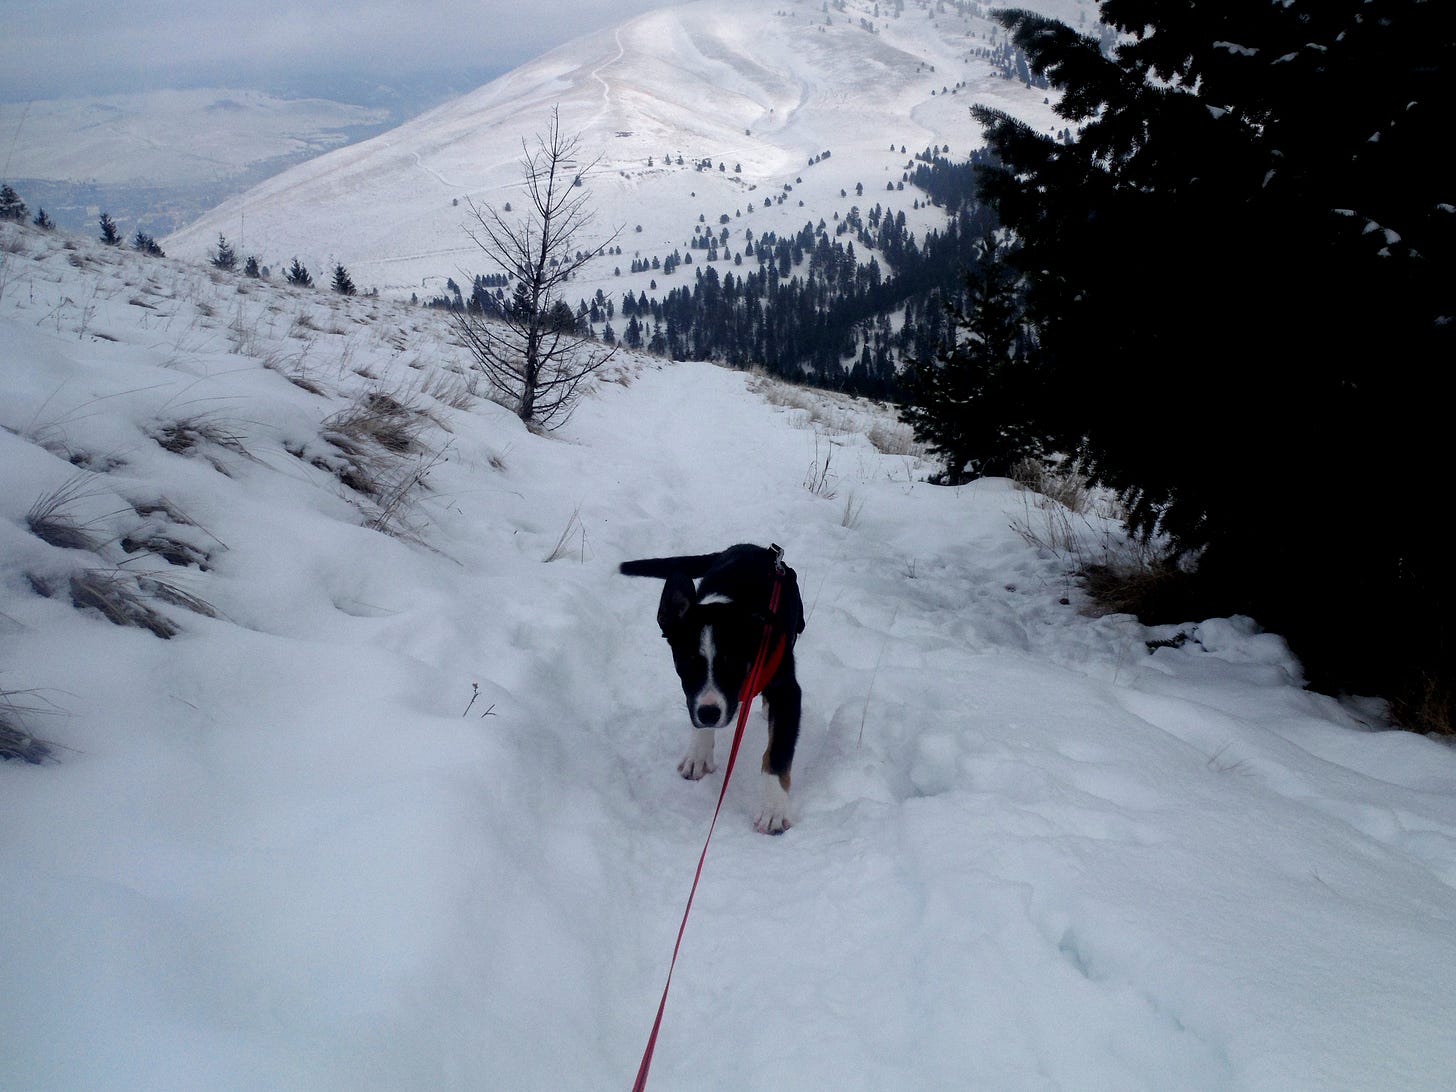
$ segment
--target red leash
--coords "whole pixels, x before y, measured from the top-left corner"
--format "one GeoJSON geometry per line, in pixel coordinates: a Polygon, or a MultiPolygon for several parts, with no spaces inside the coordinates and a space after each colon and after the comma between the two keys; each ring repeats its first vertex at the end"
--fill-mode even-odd
{"type": "MultiPolygon", "coordinates": [[[[633,1087],[633,1092],[644,1092],[677,957],[710,842],[734,766],[753,698],[768,682],[767,662],[769,658],[773,621],[777,614],[783,573],[782,550],[775,545],[776,575],[769,606],[769,619],[765,621],[763,636],[751,671],[745,682],[740,698],[740,710],[719,796],[707,834],[687,900],[675,944],[663,992],[633,1087]]],[[[777,668],[781,646],[776,652],[773,668],[777,668]]]]}

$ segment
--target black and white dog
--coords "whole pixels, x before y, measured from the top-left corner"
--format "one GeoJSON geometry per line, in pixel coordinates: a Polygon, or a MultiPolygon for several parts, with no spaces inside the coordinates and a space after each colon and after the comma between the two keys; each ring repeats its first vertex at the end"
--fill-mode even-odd
{"type": "Polygon", "coordinates": [[[788,802],[791,766],[799,728],[802,695],[795,677],[793,647],[804,626],[803,606],[794,570],[785,566],[778,575],[781,551],[743,543],[714,554],[645,559],[625,562],[619,567],[622,574],[664,579],[665,583],[656,617],[665,639],[669,642],[692,724],[692,743],[677,768],[684,778],[696,780],[713,771],[714,730],[734,720],[768,623],[770,629],[769,652],[761,688],[768,714],[768,745],[762,760],[764,799],[754,827],[764,833],[779,834],[789,827],[788,802]],[[780,582],[777,611],[769,612],[776,579],[780,582]]]}

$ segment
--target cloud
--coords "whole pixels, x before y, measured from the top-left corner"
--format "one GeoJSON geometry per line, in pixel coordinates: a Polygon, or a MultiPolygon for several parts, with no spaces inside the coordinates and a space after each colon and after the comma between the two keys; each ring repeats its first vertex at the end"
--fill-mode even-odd
{"type": "Polygon", "coordinates": [[[435,73],[501,72],[579,35],[619,23],[646,10],[670,5],[671,0],[560,0],[541,4],[518,0],[462,0],[450,3],[387,0],[124,0],[120,3],[99,3],[94,0],[6,0],[4,44],[0,46],[0,99],[8,101],[114,93],[168,87],[219,85],[270,86],[283,81],[298,89],[316,80],[348,76],[383,83],[435,73]]]}

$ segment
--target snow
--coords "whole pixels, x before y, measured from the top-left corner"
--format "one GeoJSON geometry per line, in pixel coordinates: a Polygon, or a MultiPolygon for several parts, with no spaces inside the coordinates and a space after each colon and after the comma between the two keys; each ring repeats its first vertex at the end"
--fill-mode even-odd
{"type": "Polygon", "coordinates": [[[1039,528],[1065,524],[1089,553],[1117,543],[1111,526],[1061,512],[1003,479],[937,489],[911,447],[868,442],[897,431],[890,411],[716,367],[622,356],[558,433],[537,436],[477,391],[438,315],[385,301],[330,297],[4,224],[0,249],[0,686],[56,754],[47,765],[0,764],[0,1087],[20,1089],[626,1088],[639,1063],[721,777],[679,778],[688,718],[654,619],[658,585],[614,572],[621,559],[777,540],[798,572],[809,619],[797,653],[806,706],[786,835],[753,832],[764,721],[754,712],[683,941],[650,1080],[654,1089],[1447,1089],[1456,1073],[1456,756],[1444,742],[1382,728],[1377,717],[1306,689],[1282,639],[1239,617],[1148,629],[1127,616],[1088,617],[1068,559],[1039,528]],[[143,594],[179,631],[169,641],[71,604],[67,581],[85,571],[162,581],[212,607],[216,618],[143,594]],[[404,452],[332,443],[371,393],[413,408],[404,452]],[[61,548],[29,531],[27,513],[70,483],[59,511],[95,548],[61,548]],[[160,540],[189,546],[207,567],[165,561],[160,540]],[[349,467],[377,481],[372,498],[342,483],[349,467]],[[178,422],[194,429],[195,446],[158,443],[178,422]]]}
{"type": "MultiPolygon", "coordinates": [[[[169,254],[200,260],[223,233],[278,269],[296,255],[315,271],[342,260],[358,284],[398,298],[442,295],[447,277],[468,285],[474,274],[493,272],[468,236],[469,203],[521,206],[521,142],[534,143],[556,108],[564,134],[580,136],[585,159],[601,158],[590,185],[600,243],[620,227],[623,252],[585,271],[580,293],[642,291],[656,278],[655,296],[690,282],[701,255],[672,276],[628,274],[633,258],[686,253],[700,217],[716,229],[720,215],[730,215],[732,239],[723,261],[744,247],[744,233],[793,235],[810,222],[881,203],[892,215],[903,211],[916,236],[944,225],[944,211],[927,207],[914,187],[889,192],[926,147],[950,147],[962,158],[984,141],[968,110],[975,103],[1006,109],[1047,134],[1063,128],[1042,91],[1001,78],[978,53],[1006,36],[979,5],[948,6],[934,18],[917,2],[895,19],[892,4],[852,0],[826,14],[821,0],[741,0],[730,8],[709,0],[650,11],[609,30],[582,37],[373,139],[317,157],[268,179],[160,241],[169,254]],[[705,158],[714,168],[694,169],[705,158]]],[[[1088,0],[1032,0],[1034,9],[1074,22],[1093,10],[1088,0]]]]}

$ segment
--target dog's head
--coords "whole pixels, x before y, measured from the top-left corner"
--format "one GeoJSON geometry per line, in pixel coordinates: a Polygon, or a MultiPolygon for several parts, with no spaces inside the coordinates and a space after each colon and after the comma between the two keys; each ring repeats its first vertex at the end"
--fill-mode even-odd
{"type": "Polygon", "coordinates": [[[658,623],[671,648],[676,669],[682,683],[688,712],[695,728],[714,729],[730,721],[735,716],[745,679],[751,670],[762,630],[762,623],[721,595],[708,595],[700,600],[693,582],[688,576],[678,573],[667,577],[658,611],[658,623]]]}

